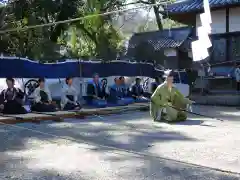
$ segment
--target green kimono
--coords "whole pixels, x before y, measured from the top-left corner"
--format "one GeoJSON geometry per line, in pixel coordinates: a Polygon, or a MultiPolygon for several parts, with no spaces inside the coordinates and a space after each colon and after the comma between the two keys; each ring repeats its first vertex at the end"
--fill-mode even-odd
{"type": "Polygon", "coordinates": [[[186,109],[187,105],[188,104],[192,104],[192,101],[187,98],[186,98],[174,87],[172,87],[171,92],[168,88],[166,83],[161,83],[163,84],[159,85],[151,97],[150,110],[150,114],[152,117],[154,121],[163,121],[172,122],[183,121],[187,119],[187,115],[186,112],[177,109],[186,109]],[[159,117],[159,112],[161,112],[161,117],[159,117]],[[171,107],[176,107],[176,109],[175,108],[171,107]]]}

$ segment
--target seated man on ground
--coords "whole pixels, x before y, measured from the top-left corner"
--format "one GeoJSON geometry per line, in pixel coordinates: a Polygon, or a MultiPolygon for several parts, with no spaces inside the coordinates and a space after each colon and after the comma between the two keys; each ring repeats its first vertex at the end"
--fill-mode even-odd
{"type": "Polygon", "coordinates": [[[132,95],[132,96],[135,100],[137,102],[147,102],[149,101],[148,98],[144,97],[144,92],[143,88],[140,83],[141,83],[141,79],[140,78],[136,78],[135,83],[132,87],[131,91],[132,95]]]}
{"type": "Polygon", "coordinates": [[[161,83],[161,78],[157,76],[156,78],[155,76],[155,80],[152,84],[151,82],[151,93],[153,94],[156,89],[161,83]]]}
{"type": "Polygon", "coordinates": [[[81,109],[81,107],[77,100],[78,100],[78,93],[76,89],[74,88],[72,84],[73,80],[72,78],[66,78],[66,81],[65,79],[66,84],[62,89],[61,106],[62,109],[65,110],[77,110],[81,109]]]}
{"type": "Polygon", "coordinates": [[[118,100],[122,98],[122,96],[120,84],[119,78],[115,77],[117,78],[114,78],[114,83],[110,88],[110,95],[109,99],[112,101],[118,100]]]}
{"type": "Polygon", "coordinates": [[[134,102],[132,98],[124,97],[124,94],[122,89],[121,82],[119,78],[116,78],[114,79],[115,83],[110,89],[110,96],[109,100],[119,105],[126,105],[131,103],[134,102]]]}
{"type": "Polygon", "coordinates": [[[99,76],[96,72],[93,76],[93,80],[88,83],[87,88],[87,93],[88,99],[90,104],[98,106],[106,106],[107,104],[106,100],[105,99],[102,94],[102,89],[100,88],[102,88],[101,84],[99,80],[99,76]]]}
{"type": "Polygon", "coordinates": [[[7,78],[6,80],[7,86],[8,88],[3,90],[0,95],[0,112],[4,114],[26,114],[27,112],[23,106],[24,93],[19,89],[14,87],[14,79],[12,78],[7,78]]]}
{"type": "Polygon", "coordinates": [[[129,105],[131,103],[134,103],[134,99],[132,98],[129,86],[125,83],[125,79],[122,75],[119,79],[120,86],[122,94],[122,97],[126,100],[124,101],[128,101],[129,105]]]}
{"type": "Polygon", "coordinates": [[[120,77],[119,78],[120,87],[124,97],[131,97],[129,88],[126,84],[125,81],[125,77],[122,76],[120,77]]]}
{"type": "Polygon", "coordinates": [[[170,70],[165,72],[165,78],[166,78],[165,82],[158,86],[157,88],[151,97],[150,110],[150,114],[152,117],[154,121],[161,121],[174,122],[185,121],[187,118],[187,114],[182,110],[186,109],[188,104],[192,104],[194,102],[184,97],[173,85],[173,75],[174,77],[173,71],[170,70]]]}
{"type": "Polygon", "coordinates": [[[40,112],[55,112],[57,109],[56,105],[52,102],[52,99],[51,94],[47,86],[46,84],[45,86],[45,79],[41,78],[38,80],[39,86],[39,87],[35,89],[33,93],[34,101],[31,107],[32,112],[33,111],[40,112]]]}

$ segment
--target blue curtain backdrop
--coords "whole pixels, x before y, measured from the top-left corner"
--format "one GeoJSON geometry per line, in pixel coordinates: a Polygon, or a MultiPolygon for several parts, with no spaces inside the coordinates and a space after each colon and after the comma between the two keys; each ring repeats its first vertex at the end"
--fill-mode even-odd
{"type": "Polygon", "coordinates": [[[25,59],[10,57],[0,57],[0,78],[12,77],[17,78],[37,78],[41,77],[48,78],[57,78],[76,77],[80,77],[87,78],[91,77],[95,73],[99,73],[100,77],[117,76],[127,76],[131,77],[136,76],[154,77],[163,75],[163,70],[156,70],[152,64],[142,63],[135,63],[119,61],[116,61],[108,63],[79,61],[62,62],[58,63],[44,64],[25,59]]]}
{"type": "Polygon", "coordinates": [[[5,77],[28,78],[36,78],[40,77],[51,78],[63,78],[71,76],[72,77],[79,77],[80,75],[83,77],[91,77],[95,72],[99,73],[101,77],[114,76],[140,76],[153,77],[156,72],[152,64],[147,64],[140,63],[116,62],[107,63],[95,62],[82,62],[76,61],[56,63],[46,64],[39,63],[32,61],[19,58],[0,58],[0,77],[5,77]]]}

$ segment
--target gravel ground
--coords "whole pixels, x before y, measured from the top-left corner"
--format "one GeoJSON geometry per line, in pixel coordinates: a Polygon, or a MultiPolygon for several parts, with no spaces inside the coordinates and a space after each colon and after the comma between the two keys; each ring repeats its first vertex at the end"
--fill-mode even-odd
{"type": "Polygon", "coordinates": [[[34,132],[23,129],[6,126],[0,126],[0,154],[0,180],[7,180],[73,180],[166,180],[213,180],[229,180],[240,179],[240,175],[235,174],[240,172],[240,138],[239,134],[240,126],[240,114],[236,108],[230,108],[207,106],[195,106],[194,111],[225,119],[226,121],[222,122],[215,120],[193,116],[189,116],[189,120],[183,123],[172,125],[152,122],[147,112],[139,112],[101,117],[88,118],[84,120],[71,120],[61,123],[55,123],[51,122],[38,124],[18,124],[18,126],[56,135],[66,138],[71,138],[73,141],[34,132]],[[215,168],[227,171],[237,172],[235,173],[228,173],[211,169],[215,168]],[[130,153],[125,151],[130,150],[137,153],[130,153]],[[201,165],[201,167],[192,165],[190,163],[201,165]]]}

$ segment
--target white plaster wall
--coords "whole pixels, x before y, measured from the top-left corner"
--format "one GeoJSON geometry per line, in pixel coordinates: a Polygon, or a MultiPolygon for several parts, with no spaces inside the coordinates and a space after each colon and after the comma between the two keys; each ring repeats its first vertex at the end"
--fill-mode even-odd
{"type": "Polygon", "coordinates": [[[173,56],[177,56],[177,52],[176,49],[170,48],[164,50],[164,55],[168,56],[169,57],[173,56]]]}
{"type": "MultiPolygon", "coordinates": [[[[210,33],[214,34],[225,33],[226,31],[226,10],[224,9],[225,10],[221,10],[211,11],[212,21],[211,28],[212,26],[212,32],[210,33]]],[[[200,15],[201,14],[197,14],[196,19],[196,27],[197,27],[201,26],[200,15]]],[[[197,28],[196,29],[197,31],[197,28]]]]}
{"type": "Polygon", "coordinates": [[[235,7],[237,8],[230,8],[229,11],[229,31],[232,32],[240,31],[240,7],[235,7]]]}

